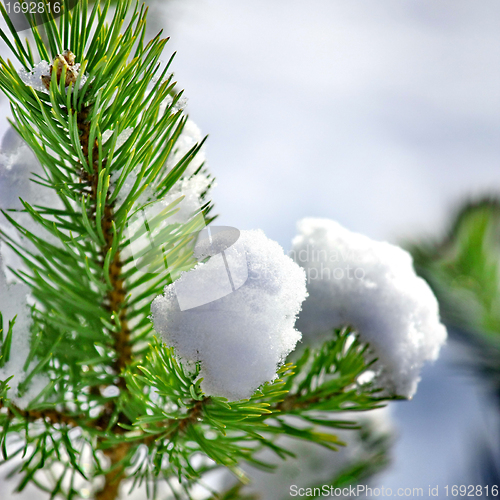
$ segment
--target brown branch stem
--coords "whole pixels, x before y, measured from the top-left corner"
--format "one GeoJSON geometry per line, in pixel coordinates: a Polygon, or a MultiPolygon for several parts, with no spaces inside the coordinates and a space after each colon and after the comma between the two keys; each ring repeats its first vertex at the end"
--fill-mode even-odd
{"type": "Polygon", "coordinates": [[[126,442],[102,451],[110,460],[110,467],[105,475],[105,484],[101,491],[97,492],[95,496],[95,500],[114,500],[118,498],[121,481],[125,478],[125,466],[122,462],[126,457],[131,445],[130,443],[126,442]]]}
{"type": "Polygon", "coordinates": [[[54,409],[40,410],[26,410],[22,409],[10,402],[6,405],[4,401],[0,401],[0,409],[7,408],[11,417],[13,417],[17,414],[21,416],[24,420],[32,422],[39,420],[47,421],[52,424],[63,424],[72,427],[80,426],[79,420],[86,418],[82,415],[81,417],[74,417],[54,409]]]}
{"type": "MultiPolygon", "coordinates": [[[[123,279],[121,278],[123,266],[119,250],[115,254],[109,268],[109,275],[112,288],[107,292],[103,305],[112,314],[118,315],[121,327],[119,332],[109,331],[110,335],[113,339],[116,356],[113,367],[119,378],[117,384],[121,390],[125,390],[125,380],[121,375],[123,369],[130,364],[132,357],[130,342],[130,331],[127,322],[126,292],[123,279]]],[[[99,152],[97,140],[90,146],[90,133],[91,124],[88,120],[90,109],[88,108],[77,114],[77,121],[80,132],[80,143],[84,157],[88,159],[90,147],[92,147],[92,174],[82,169],[81,180],[90,191],[91,209],[89,217],[94,220],[96,216],[95,209],[97,203],[99,172],[98,156],[99,152]]],[[[125,465],[121,463],[126,456],[130,448],[130,443],[122,443],[102,451],[111,461],[110,467],[105,476],[105,483],[103,489],[95,495],[96,500],[114,500],[118,495],[120,484],[125,475],[125,465]]],[[[108,203],[109,197],[109,192],[106,197],[103,216],[101,223],[105,242],[100,249],[100,262],[103,267],[105,259],[113,243],[113,230],[114,212],[112,204],[108,203]]],[[[107,427],[109,420],[115,409],[114,401],[112,400],[104,407],[104,412],[98,420],[98,425],[103,428],[107,427]]],[[[118,422],[129,423],[124,415],[120,415],[118,422]]],[[[116,424],[113,430],[123,434],[123,429],[116,424]]],[[[103,168],[107,160],[103,159],[103,168]]]]}
{"type": "MultiPolygon", "coordinates": [[[[114,345],[117,356],[113,367],[119,377],[122,370],[131,362],[130,331],[127,321],[126,294],[124,282],[121,278],[123,266],[119,249],[115,254],[109,268],[109,273],[112,289],[107,292],[104,302],[104,306],[110,313],[118,315],[121,327],[119,332],[109,331],[114,340],[114,345]]],[[[90,187],[91,210],[90,217],[95,220],[95,209],[97,196],[99,173],[98,156],[99,155],[97,139],[92,146],[93,171],[92,175],[83,169],[81,175],[81,181],[90,187]]],[[[114,212],[112,204],[108,203],[109,196],[107,194],[103,217],[101,222],[105,241],[100,250],[101,265],[104,266],[104,262],[113,242],[113,228],[114,212]]],[[[91,124],[88,120],[90,109],[84,109],[77,117],[77,121],[80,132],[80,143],[84,157],[88,158],[90,146],[89,142],[91,124]]],[[[120,388],[124,389],[124,381],[121,376],[118,384],[120,388]]],[[[102,164],[105,165],[105,159],[102,164]]]]}

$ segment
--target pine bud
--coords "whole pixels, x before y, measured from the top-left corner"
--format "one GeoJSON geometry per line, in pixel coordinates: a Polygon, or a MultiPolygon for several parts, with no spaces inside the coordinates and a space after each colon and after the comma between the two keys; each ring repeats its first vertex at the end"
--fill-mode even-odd
{"type": "Polygon", "coordinates": [[[62,77],[63,68],[66,68],[65,83],[65,87],[68,87],[71,83],[75,83],[77,79],[80,65],[75,63],[75,55],[69,50],[65,50],[64,52],[56,57],[50,67],[50,75],[42,75],[42,81],[47,90],[50,88],[52,73],[56,69],[57,81],[59,83],[62,77]]]}

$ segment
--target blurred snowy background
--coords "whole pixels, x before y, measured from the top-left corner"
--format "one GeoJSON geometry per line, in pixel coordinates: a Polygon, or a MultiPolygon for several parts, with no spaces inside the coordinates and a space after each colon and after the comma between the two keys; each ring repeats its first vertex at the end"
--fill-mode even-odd
{"type": "MultiPolygon", "coordinates": [[[[259,228],[289,250],[297,219],[307,216],[331,217],[350,229],[393,242],[441,232],[453,207],[469,196],[500,191],[500,2],[493,0],[310,0],[306,3],[295,0],[172,0],[151,4],[150,33],[163,27],[171,39],[167,49],[178,52],[172,67],[180,87],[185,89],[190,116],[209,137],[207,154],[210,168],[219,183],[213,194],[220,223],[244,229],[259,228]]],[[[393,413],[399,433],[391,468],[377,479],[384,487],[424,487],[451,484],[477,484],[475,472],[482,472],[476,453],[485,442],[498,443],[499,420],[490,404],[486,387],[461,367],[459,360],[468,356],[463,347],[452,340],[436,364],[426,368],[414,401],[394,404],[393,413]]],[[[8,107],[2,97],[0,130],[5,130],[8,107]]],[[[0,483],[0,498],[7,498],[8,485],[0,483]]]]}

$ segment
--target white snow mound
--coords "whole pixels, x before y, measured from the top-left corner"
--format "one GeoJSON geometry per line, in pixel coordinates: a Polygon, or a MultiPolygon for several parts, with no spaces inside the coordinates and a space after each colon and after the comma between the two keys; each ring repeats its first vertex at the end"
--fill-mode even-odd
{"type": "Polygon", "coordinates": [[[304,305],[296,326],[306,338],[321,335],[338,327],[350,325],[358,330],[361,340],[369,343],[378,359],[375,368],[378,373],[377,383],[388,392],[410,398],[415,394],[420,377],[420,370],[426,361],[436,359],[447,336],[446,328],[440,322],[437,300],[427,283],[415,274],[411,254],[396,246],[385,242],[377,242],[363,235],[351,232],[332,220],[307,218],[298,222],[298,235],[293,239],[291,257],[306,271],[309,296],[304,305]]]}
{"type": "Polygon", "coordinates": [[[304,271],[287,256],[276,242],[269,240],[261,230],[242,231],[236,243],[225,252],[226,266],[213,265],[222,254],[214,255],[208,262],[199,264],[193,270],[183,274],[174,284],[165,287],[165,294],[154,299],[151,309],[155,330],[160,333],[167,344],[175,347],[182,358],[188,361],[201,361],[202,390],[208,395],[222,396],[232,400],[249,398],[259,386],[268,381],[275,380],[277,368],[295,347],[301,336],[294,326],[296,318],[306,294],[304,271]],[[178,298],[185,303],[192,299],[193,304],[207,303],[181,311],[178,298]],[[228,282],[227,268],[231,274],[235,291],[224,295],[228,282]],[[222,298],[207,302],[217,296],[222,298]]]}

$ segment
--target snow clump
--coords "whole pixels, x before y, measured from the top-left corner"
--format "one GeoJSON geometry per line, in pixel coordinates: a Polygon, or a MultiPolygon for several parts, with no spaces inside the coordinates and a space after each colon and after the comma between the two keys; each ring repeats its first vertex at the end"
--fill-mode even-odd
{"type": "Polygon", "coordinates": [[[438,302],[427,283],[415,274],[411,255],[402,249],[389,243],[374,241],[363,235],[351,232],[332,220],[307,218],[298,222],[298,234],[293,240],[291,256],[306,272],[309,297],[304,304],[297,326],[306,339],[330,332],[334,328],[350,324],[358,331],[361,340],[370,344],[378,360],[374,366],[378,385],[389,393],[411,398],[415,394],[420,377],[419,373],[425,361],[437,359],[441,347],[445,342],[447,333],[439,318],[438,302]]]}
{"type": "Polygon", "coordinates": [[[154,299],[151,309],[155,330],[160,333],[167,344],[175,347],[185,361],[201,361],[202,390],[208,395],[222,396],[232,400],[249,398],[259,386],[268,381],[275,380],[277,368],[295,347],[302,336],[294,327],[301,305],[306,296],[305,277],[304,271],[288,257],[277,243],[268,239],[261,230],[241,231],[238,241],[224,252],[224,259],[219,254],[182,275],[176,282],[165,287],[164,294],[154,299]],[[227,293],[228,270],[231,276],[232,293],[227,293]],[[225,266],[214,265],[217,261],[216,256],[225,262],[225,266]],[[191,301],[192,307],[185,307],[191,301]]]}
{"type": "Polygon", "coordinates": [[[42,82],[42,76],[50,75],[50,63],[46,61],[41,61],[33,67],[30,71],[23,68],[19,69],[18,72],[20,78],[26,85],[31,87],[35,90],[47,93],[49,92],[42,82]]]}
{"type": "MultiPolygon", "coordinates": [[[[43,83],[42,77],[51,75],[51,64],[46,61],[40,61],[30,70],[26,70],[25,68],[21,68],[18,70],[18,74],[22,82],[31,87],[35,90],[49,94],[49,91],[43,83]]],[[[79,88],[83,88],[88,78],[88,75],[82,75],[79,88]]],[[[80,69],[80,62],[72,66],[72,68],[77,74],[80,69]]]]}

